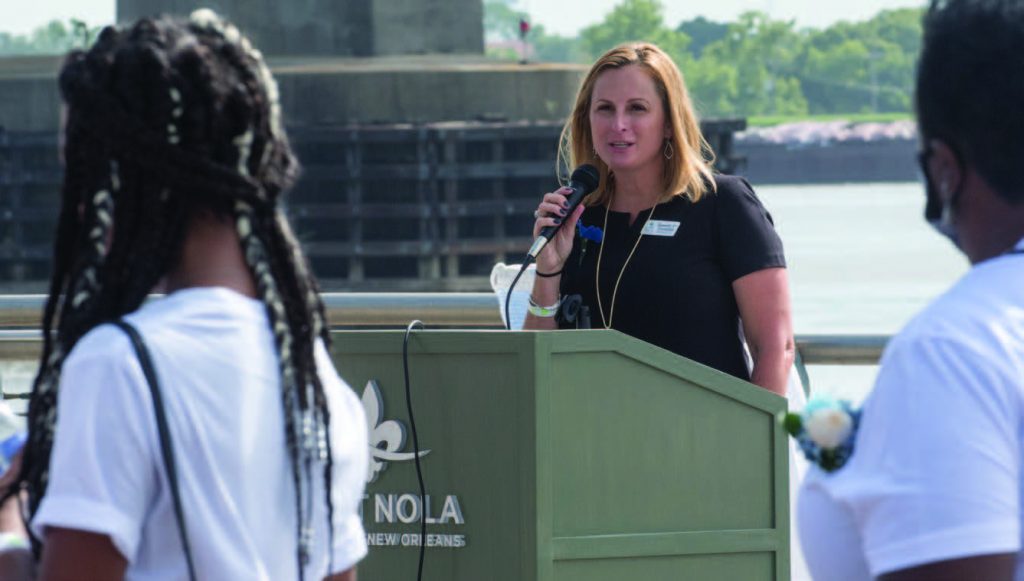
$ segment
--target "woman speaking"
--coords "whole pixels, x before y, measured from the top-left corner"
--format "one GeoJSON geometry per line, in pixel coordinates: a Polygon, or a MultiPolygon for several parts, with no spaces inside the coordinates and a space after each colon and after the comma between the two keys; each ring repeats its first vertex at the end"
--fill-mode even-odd
{"type": "Polygon", "coordinates": [[[534,237],[543,227],[564,224],[537,258],[537,273],[525,325],[526,329],[556,329],[556,315],[564,297],[579,294],[595,327],[612,328],[783,395],[794,354],[787,276],[782,245],[769,215],[744,179],[711,173],[710,149],[704,140],[679,69],[663,51],[648,42],[619,45],[598,59],[586,76],[563,132],[560,159],[568,168],[587,162],[598,169],[601,183],[574,212],[567,209],[567,187],[545,195],[535,214],[534,237]],[[744,357],[739,320],[754,363],[749,371],[744,357]]]}

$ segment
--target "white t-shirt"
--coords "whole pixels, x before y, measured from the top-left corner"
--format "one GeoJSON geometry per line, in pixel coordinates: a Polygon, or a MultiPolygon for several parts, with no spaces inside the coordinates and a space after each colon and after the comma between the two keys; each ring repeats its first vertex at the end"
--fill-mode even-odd
{"type": "MultiPolygon", "coordinates": [[[[139,329],[154,359],[173,443],[188,536],[198,577],[202,579],[244,579],[277,580],[297,578],[296,494],[285,439],[277,357],[263,304],[221,287],[182,290],[150,303],[126,318],[139,329]]],[[[126,579],[186,580],[187,569],[160,449],[151,395],[139,362],[126,334],[106,324],[89,332],[74,348],[63,368],[48,491],[31,525],[38,535],[53,526],[106,534],[129,563],[126,579]]],[[[327,527],[322,465],[313,466],[315,530],[312,559],[305,573],[309,580],[351,568],[368,552],[359,514],[368,462],[366,418],[356,394],[338,377],[323,345],[317,342],[316,361],[331,410],[330,433],[333,458],[334,539],[332,569],[328,572],[327,527]]]]}
{"type": "MultiPolygon", "coordinates": [[[[978,264],[953,287],[908,324],[887,346],[874,390],[865,403],[852,457],[846,466],[829,476],[815,466],[804,481],[799,500],[798,523],[806,560],[816,581],[854,581],[928,563],[980,555],[1017,552],[1021,548],[1024,432],[1024,254],[1007,254],[978,264]]],[[[1019,561],[1016,579],[1024,581],[1024,570],[1019,561]]]]}

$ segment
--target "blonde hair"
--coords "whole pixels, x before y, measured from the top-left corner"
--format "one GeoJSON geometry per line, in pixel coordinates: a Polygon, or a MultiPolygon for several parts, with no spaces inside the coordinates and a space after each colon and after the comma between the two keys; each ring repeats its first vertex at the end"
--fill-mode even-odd
{"type": "Polygon", "coordinates": [[[638,66],[650,76],[662,101],[665,115],[671,126],[673,154],[663,165],[662,192],[658,201],[665,201],[676,195],[685,195],[694,203],[715,187],[711,167],[715,156],[702,133],[680,70],[669,56],[652,43],[636,42],[619,45],[602,55],[589,70],[580,87],[573,110],[561,133],[557,167],[571,169],[582,163],[589,163],[597,167],[601,175],[601,185],[584,200],[585,205],[608,204],[614,194],[614,177],[605,163],[596,154],[592,138],[589,117],[592,95],[597,78],[604,72],[629,66],[638,66]]]}

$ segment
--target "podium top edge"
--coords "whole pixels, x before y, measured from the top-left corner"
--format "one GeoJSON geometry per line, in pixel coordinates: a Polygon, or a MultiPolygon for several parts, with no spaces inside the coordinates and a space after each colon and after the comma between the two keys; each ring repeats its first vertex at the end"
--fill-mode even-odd
{"type": "MultiPolygon", "coordinates": [[[[509,331],[499,330],[435,329],[431,330],[414,330],[410,340],[410,355],[416,355],[418,349],[426,349],[418,354],[438,355],[460,353],[494,354],[522,352],[530,348],[554,354],[567,353],[608,352],[648,365],[748,406],[773,414],[786,411],[786,398],[745,381],[615,330],[509,331]]],[[[366,354],[401,348],[405,330],[343,330],[331,332],[335,341],[334,350],[339,353],[366,354]]]]}

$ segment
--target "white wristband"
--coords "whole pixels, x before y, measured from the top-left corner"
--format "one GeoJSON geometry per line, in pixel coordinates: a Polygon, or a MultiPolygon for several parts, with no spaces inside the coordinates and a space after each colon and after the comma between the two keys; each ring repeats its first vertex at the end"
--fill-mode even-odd
{"type": "Polygon", "coordinates": [[[19,534],[10,532],[0,532],[0,551],[3,551],[11,549],[29,549],[29,542],[25,537],[19,534]]]}
{"type": "Polygon", "coordinates": [[[549,318],[555,317],[562,302],[562,297],[559,295],[557,302],[550,306],[542,306],[536,303],[531,294],[529,300],[528,311],[536,317],[549,318]]]}

